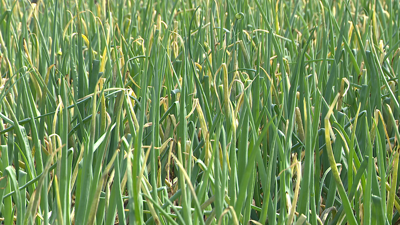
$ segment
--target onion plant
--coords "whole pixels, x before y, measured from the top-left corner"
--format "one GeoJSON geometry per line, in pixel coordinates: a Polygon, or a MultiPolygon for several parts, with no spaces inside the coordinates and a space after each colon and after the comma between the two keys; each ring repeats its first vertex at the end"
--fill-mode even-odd
{"type": "Polygon", "coordinates": [[[168,1],[136,0],[64,0],[1,0],[0,8],[0,224],[194,224],[397,224],[400,219],[399,177],[400,59],[400,2],[388,0],[346,0],[342,1],[268,0],[172,0],[168,1]]]}

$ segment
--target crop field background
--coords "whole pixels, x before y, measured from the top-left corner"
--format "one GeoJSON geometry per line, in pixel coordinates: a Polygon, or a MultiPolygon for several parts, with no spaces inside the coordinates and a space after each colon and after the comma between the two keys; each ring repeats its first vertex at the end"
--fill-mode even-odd
{"type": "Polygon", "coordinates": [[[317,1],[295,0],[118,0],[36,0],[0,0],[0,224],[196,224],[396,224],[400,219],[399,179],[400,57],[400,6],[398,0],[323,0],[317,1]]]}

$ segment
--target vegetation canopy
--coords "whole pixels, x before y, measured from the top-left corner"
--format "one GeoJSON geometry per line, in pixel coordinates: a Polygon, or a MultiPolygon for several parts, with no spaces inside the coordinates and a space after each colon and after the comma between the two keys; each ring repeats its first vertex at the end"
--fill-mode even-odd
{"type": "Polygon", "coordinates": [[[400,219],[399,179],[400,57],[400,1],[380,0],[307,1],[303,0],[174,0],[166,1],[144,0],[62,0],[0,0],[0,224],[97,224],[208,224],[396,224],[400,219]]]}

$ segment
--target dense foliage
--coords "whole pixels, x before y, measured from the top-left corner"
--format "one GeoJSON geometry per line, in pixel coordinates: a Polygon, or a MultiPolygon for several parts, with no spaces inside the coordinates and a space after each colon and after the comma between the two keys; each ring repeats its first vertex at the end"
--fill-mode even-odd
{"type": "Polygon", "coordinates": [[[398,81],[400,70],[399,1],[383,0],[346,0],[342,1],[270,0],[174,0],[168,1],[140,0],[70,0],[56,1],[1,0],[0,8],[0,223],[14,224],[285,224],[394,224],[400,217],[400,200],[397,195],[398,186],[400,97],[398,81]]]}

